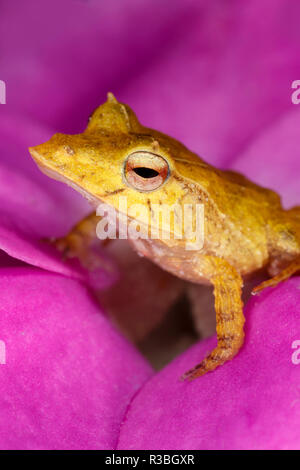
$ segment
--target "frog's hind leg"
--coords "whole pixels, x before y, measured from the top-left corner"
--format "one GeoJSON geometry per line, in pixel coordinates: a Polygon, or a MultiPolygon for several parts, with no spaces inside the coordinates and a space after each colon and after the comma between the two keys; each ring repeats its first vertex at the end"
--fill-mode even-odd
{"type": "Polygon", "coordinates": [[[289,217],[295,220],[295,219],[300,222],[300,206],[295,206],[290,209],[286,211],[289,217]]]}
{"type": "Polygon", "coordinates": [[[192,380],[203,375],[208,371],[212,371],[235,356],[243,344],[244,336],[243,326],[245,321],[243,313],[243,305],[241,297],[243,282],[241,277],[234,268],[223,259],[211,257],[206,257],[207,265],[208,270],[206,274],[210,279],[214,287],[217,338],[218,342],[217,346],[203,361],[184,374],[183,379],[192,380]]]}
{"type": "Polygon", "coordinates": [[[289,278],[298,271],[300,271],[300,256],[299,256],[294,260],[284,269],[278,274],[270,279],[263,282],[257,286],[252,290],[252,294],[256,294],[264,289],[268,287],[274,287],[279,283],[288,279],[289,278]]]}
{"type": "MultiPolygon", "coordinates": [[[[289,229],[286,233],[290,236],[283,238],[287,245],[280,246],[281,251],[283,251],[283,256],[290,251],[293,253],[293,259],[285,262],[281,270],[276,267],[274,272],[272,268],[270,271],[271,278],[261,283],[252,290],[252,294],[256,294],[264,289],[268,287],[275,287],[279,283],[286,280],[298,271],[300,271],[300,206],[296,206],[284,212],[285,217],[285,221],[289,229]]],[[[280,235],[285,234],[285,230],[280,231],[280,235]]]]}

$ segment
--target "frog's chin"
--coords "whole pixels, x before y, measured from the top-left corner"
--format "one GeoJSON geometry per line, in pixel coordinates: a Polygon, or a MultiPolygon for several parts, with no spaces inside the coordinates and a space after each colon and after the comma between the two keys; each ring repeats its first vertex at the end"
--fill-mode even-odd
{"type": "Polygon", "coordinates": [[[37,153],[30,148],[30,152],[34,159],[38,167],[42,173],[51,178],[58,181],[66,184],[74,189],[78,192],[86,199],[87,199],[90,204],[96,207],[103,202],[102,200],[89,193],[86,189],[75,183],[64,175],[51,168],[44,163],[39,157],[37,153]]]}

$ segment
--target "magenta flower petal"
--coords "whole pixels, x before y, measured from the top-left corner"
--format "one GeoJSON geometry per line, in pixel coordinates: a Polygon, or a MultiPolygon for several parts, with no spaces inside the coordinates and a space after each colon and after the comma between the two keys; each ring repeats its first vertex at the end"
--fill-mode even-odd
{"type": "Polygon", "coordinates": [[[150,368],[130,344],[115,331],[103,316],[90,294],[80,283],[51,273],[47,273],[34,268],[2,268],[0,272],[1,306],[1,329],[0,333],[1,347],[5,342],[6,354],[6,363],[0,365],[0,449],[106,449],[115,447],[120,427],[127,405],[136,391],[152,373],[150,368]]]}
{"type": "MultiPolygon", "coordinates": [[[[19,175],[0,165],[0,196],[1,200],[0,219],[0,248],[11,256],[30,264],[89,282],[91,277],[87,271],[80,266],[77,260],[63,261],[61,254],[53,248],[42,242],[42,238],[56,232],[54,225],[55,216],[49,214],[57,214],[55,226],[59,227],[60,222],[65,224],[62,217],[64,209],[56,210],[56,201],[41,188],[23,175],[19,175]],[[48,229],[52,225],[53,231],[48,229]]],[[[103,254],[103,259],[109,267],[108,272],[105,268],[97,270],[98,278],[97,283],[98,287],[110,284],[117,275],[112,263],[103,254]]]]}
{"type": "Polygon", "coordinates": [[[53,0],[42,5],[36,0],[28,0],[26,4],[19,5],[18,14],[9,2],[5,2],[1,11],[0,42],[7,45],[0,58],[1,79],[7,82],[7,107],[11,110],[18,109],[21,114],[41,121],[61,132],[76,132],[86,125],[88,116],[104,99],[108,91],[116,91],[144,69],[148,69],[149,64],[156,56],[159,49],[169,40],[170,34],[175,35],[174,24],[179,25],[182,21],[182,14],[191,8],[191,1],[173,0],[171,4],[157,0],[125,0],[117,3],[92,1],[88,2],[69,0],[53,0]]]}
{"type": "Polygon", "coordinates": [[[246,150],[234,162],[233,167],[256,181],[260,184],[278,191],[281,195],[285,206],[300,205],[299,189],[300,157],[299,137],[300,119],[299,109],[295,105],[290,112],[286,113],[277,121],[262,133],[260,137],[252,142],[246,150]]]}
{"type": "MultiPolygon", "coordinates": [[[[80,267],[78,262],[74,260],[66,262],[62,260],[61,254],[40,240],[46,238],[66,234],[71,226],[91,210],[87,202],[78,194],[62,184],[58,184],[41,173],[31,159],[27,148],[34,139],[46,140],[50,134],[41,126],[8,115],[1,118],[0,147],[1,156],[0,173],[0,248],[12,256],[27,263],[89,282],[93,282],[88,272],[80,267]],[[14,126],[21,130],[13,140],[13,132],[14,126]]],[[[116,278],[116,270],[112,262],[99,248],[99,254],[103,259],[103,269],[97,269],[97,287],[108,285],[116,278]]]]}
{"type": "Polygon", "coordinates": [[[88,213],[90,206],[76,191],[72,191],[64,184],[58,183],[42,174],[33,161],[27,148],[34,142],[42,142],[48,140],[54,132],[27,118],[17,116],[6,111],[0,117],[0,145],[1,159],[0,170],[1,212],[8,212],[17,224],[20,218],[27,219],[27,225],[32,227],[34,235],[45,236],[59,236],[66,232],[78,219],[88,213]]]}
{"type": "MultiPolygon", "coordinates": [[[[253,136],[290,107],[291,82],[300,74],[297,41],[300,33],[296,21],[299,5],[293,1],[293,8],[281,0],[274,1],[271,10],[258,0],[244,6],[237,2],[220,2],[217,9],[207,2],[173,2],[171,7],[163,2],[125,0],[116,8],[105,2],[54,1],[41,7],[36,0],[32,0],[21,6],[17,16],[9,1],[4,4],[1,11],[0,40],[7,45],[0,59],[0,64],[7,87],[7,104],[1,107],[1,161],[23,173],[38,185],[40,192],[28,186],[26,194],[21,187],[16,190],[9,179],[2,189],[2,194],[10,188],[24,197],[23,218],[39,225],[39,231],[48,236],[61,235],[88,210],[87,204],[74,192],[38,173],[27,151],[27,147],[44,141],[55,132],[81,132],[91,111],[102,102],[109,89],[133,106],[144,123],[168,132],[177,137],[212,163],[229,166],[235,156],[252,140],[253,136]],[[30,196],[37,193],[42,215],[38,214],[30,196]],[[154,10],[155,3],[155,21],[144,21],[154,10]],[[127,27],[136,24],[143,24],[143,28],[127,27]],[[28,202],[35,211],[27,212],[28,202]],[[37,125],[36,121],[44,122],[45,128],[37,125]],[[254,18],[264,18],[264,22],[256,22],[254,18]],[[22,21],[26,11],[27,22],[22,21]]],[[[63,266],[54,266],[58,260],[48,260],[48,254],[39,254],[40,246],[30,253],[29,246],[20,252],[15,237],[25,238],[15,223],[20,217],[20,207],[11,208],[10,201],[11,192],[7,192],[5,210],[11,217],[9,229],[4,223],[4,231],[14,231],[10,241],[1,245],[14,256],[47,269],[65,272],[72,268],[63,266]]]]}
{"type": "MultiPolygon", "coordinates": [[[[272,6],[259,0],[250,2],[193,0],[166,2],[155,0],[112,2],[77,2],[73,0],[54,0],[48,3],[30,0],[19,5],[17,16],[14,2],[1,2],[0,42],[5,45],[0,58],[1,79],[7,84],[7,105],[1,106],[0,127],[0,232],[1,266],[15,263],[9,256],[59,274],[55,274],[28,267],[2,268],[0,272],[1,296],[1,323],[0,340],[5,342],[7,362],[0,365],[0,449],[85,448],[176,449],[299,448],[299,365],[292,363],[292,343],[299,338],[299,277],[253,299],[247,306],[246,343],[239,355],[230,363],[192,383],[179,383],[179,376],[196,363],[213,347],[215,339],[199,343],[155,376],[136,351],[114,331],[80,281],[91,281],[77,263],[63,263],[59,255],[40,241],[42,237],[61,236],[90,209],[74,191],[41,175],[34,165],[26,148],[44,141],[56,132],[82,132],[88,116],[104,99],[107,91],[112,91],[135,110],[143,123],[173,135],[213,164],[225,167],[233,166],[255,180],[283,192],[285,204],[299,203],[298,188],[299,163],[297,110],[291,102],[291,83],[300,77],[299,50],[300,31],[298,22],[300,6],[298,1],[273,0],[272,6]]],[[[104,268],[97,276],[102,287],[112,281],[104,268]]]]}
{"type": "Polygon", "coordinates": [[[300,306],[300,277],[290,280],[276,288],[267,290],[249,303],[246,309],[246,342],[238,356],[217,370],[189,383],[179,381],[179,377],[188,369],[197,363],[215,345],[215,338],[198,344],[172,363],[146,383],[132,401],[121,431],[118,449],[298,449],[300,445],[299,431],[300,409],[299,389],[300,377],[300,364],[293,363],[292,356],[295,351],[292,347],[294,341],[300,340],[299,326],[300,306]]]}
{"type": "Polygon", "coordinates": [[[291,97],[292,92],[291,85],[300,75],[299,51],[300,31],[296,19],[300,13],[300,4],[296,0],[288,4],[282,0],[274,0],[271,9],[269,3],[258,0],[244,3],[237,1],[197,2],[197,10],[190,9],[190,19],[184,19],[174,38],[167,44],[165,54],[158,54],[150,69],[143,73],[138,74],[136,78],[127,84],[121,96],[133,106],[143,123],[173,135],[211,163],[226,167],[230,166],[232,159],[245,148],[255,135],[259,134],[283,113],[292,108],[291,97]]]}

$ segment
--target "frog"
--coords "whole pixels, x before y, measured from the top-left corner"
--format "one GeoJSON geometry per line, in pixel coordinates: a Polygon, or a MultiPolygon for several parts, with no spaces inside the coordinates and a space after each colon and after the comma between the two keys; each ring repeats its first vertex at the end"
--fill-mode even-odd
{"type": "MultiPolygon", "coordinates": [[[[93,211],[76,225],[68,234],[56,240],[55,246],[59,249],[84,257],[85,246],[97,236],[97,225],[100,219],[95,209],[102,204],[115,210],[118,220],[138,224],[140,231],[139,238],[134,231],[128,234],[128,241],[141,256],[145,256],[165,270],[190,283],[211,285],[213,289],[216,323],[217,345],[202,360],[183,375],[183,380],[193,380],[219,367],[235,357],[243,346],[245,317],[242,295],[245,280],[262,271],[266,273],[266,280],[258,284],[251,292],[255,295],[267,288],[273,288],[281,282],[286,280],[300,269],[300,206],[285,209],[277,192],[259,185],[236,171],[214,167],[174,138],[141,124],[133,110],[126,104],[119,102],[112,93],[108,93],[107,100],[94,111],[88,121],[86,129],[82,133],[71,135],[57,133],[46,142],[29,148],[30,153],[40,170],[48,176],[65,183],[83,195],[93,207],[93,211]],[[162,230],[154,237],[149,236],[149,215],[154,207],[160,207],[164,205],[180,208],[202,206],[203,214],[201,228],[195,225],[195,210],[188,220],[190,226],[203,231],[203,243],[187,245],[187,235],[179,233],[180,217],[173,216],[169,228],[169,237],[160,235],[162,230]],[[120,210],[120,197],[126,199],[127,211],[120,210]],[[148,209],[139,213],[132,209],[138,205],[148,209]]],[[[161,218],[155,222],[162,229],[161,218]]]]}

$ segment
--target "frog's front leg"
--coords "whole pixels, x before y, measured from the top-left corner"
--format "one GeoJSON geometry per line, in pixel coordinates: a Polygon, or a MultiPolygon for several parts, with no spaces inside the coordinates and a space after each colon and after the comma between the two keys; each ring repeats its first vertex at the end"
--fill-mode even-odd
{"type": "Polygon", "coordinates": [[[77,223],[65,236],[55,239],[50,240],[53,246],[55,246],[58,250],[62,252],[65,257],[70,257],[75,256],[87,245],[96,237],[96,226],[99,220],[99,217],[97,217],[95,212],[93,211],[77,223]]]}
{"type": "Polygon", "coordinates": [[[93,250],[92,247],[95,242],[100,243],[97,239],[96,228],[100,218],[94,211],[80,221],[71,229],[67,235],[60,238],[50,240],[50,243],[59,250],[64,258],[78,258],[82,266],[86,267],[88,269],[92,270],[102,265],[103,261],[96,254],[93,250]]]}
{"type": "Polygon", "coordinates": [[[241,277],[234,267],[222,259],[208,256],[201,260],[201,268],[199,268],[199,272],[210,280],[214,287],[215,306],[216,314],[216,327],[218,344],[216,348],[200,363],[184,374],[183,379],[187,379],[191,380],[203,375],[207,372],[212,371],[216,368],[234,357],[242,346],[244,338],[243,326],[245,321],[243,313],[243,303],[241,297],[243,282],[241,277]]]}

